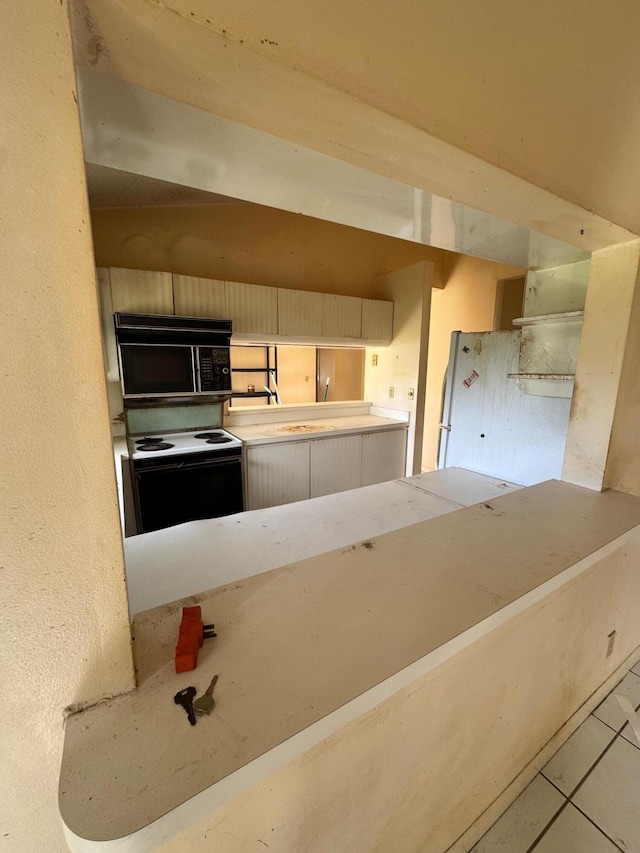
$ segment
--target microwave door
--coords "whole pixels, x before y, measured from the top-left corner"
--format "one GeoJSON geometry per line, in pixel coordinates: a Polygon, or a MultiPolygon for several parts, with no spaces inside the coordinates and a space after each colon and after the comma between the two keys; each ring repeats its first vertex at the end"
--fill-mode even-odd
{"type": "Polygon", "coordinates": [[[194,355],[193,347],[185,345],[155,344],[130,344],[122,343],[120,347],[123,389],[125,396],[135,396],[194,393],[195,389],[194,355]]]}

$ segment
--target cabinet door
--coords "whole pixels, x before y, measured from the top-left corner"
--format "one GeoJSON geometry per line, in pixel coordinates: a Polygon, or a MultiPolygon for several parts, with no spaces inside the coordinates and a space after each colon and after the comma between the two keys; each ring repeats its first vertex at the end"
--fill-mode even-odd
{"type": "Polygon", "coordinates": [[[278,293],[278,331],[279,335],[322,337],[322,317],[323,295],[319,293],[284,289],[280,289],[278,293]]]}
{"type": "Polygon", "coordinates": [[[115,268],[110,268],[111,297],[114,312],[123,312],[157,314],[174,314],[172,280],[171,273],[115,268]]]}
{"type": "Polygon", "coordinates": [[[227,319],[225,296],[225,285],[223,281],[173,274],[173,288],[175,312],[178,316],[204,317],[220,319],[227,319]]]}
{"type": "Polygon", "coordinates": [[[361,338],[362,328],[362,298],[343,296],[328,294],[322,294],[323,299],[322,322],[322,337],[339,338],[361,338]]]}
{"type": "Polygon", "coordinates": [[[233,323],[233,333],[265,334],[274,335],[278,333],[277,298],[277,288],[226,281],[225,286],[226,309],[229,318],[233,323]]]}
{"type": "Polygon", "coordinates": [[[294,441],[288,443],[257,446],[246,448],[246,458],[247,506],[250,510],[290,503],[309,498],[309,473],[310,441],[294,441]]]}
{"type": "Polygon", "coordinates": [[[407,430],[403,428],[379,432],[367,433],[363,435],[362,452],[362,485],[364,486],[395,479],[405,476],[405,469],[407,434],[407,430]]]}
{"type": "Polygon", "coordinates": [[[387,301],[364,299],[362,301],[362,338],[366,340],[387,341],[391,342],[393,335],[393,303],[387,301]]]}
{"type": "Polygon", "coordinates": [[[352,435],[316,440],[311,442],[310,463],[310,496],[311,498],[357,488],[361,485],[361,467],[362,435],[352,435]]]}

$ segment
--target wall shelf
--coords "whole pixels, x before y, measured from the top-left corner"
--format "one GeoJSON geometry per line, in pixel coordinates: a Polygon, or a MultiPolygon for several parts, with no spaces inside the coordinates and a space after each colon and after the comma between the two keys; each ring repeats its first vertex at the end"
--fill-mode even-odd
{"type": "Polygon", "coordinates": [[[565,312],[528,316],[517,318],[512,320],[512,324],[521,326],[530,325],[538,325],[559,323],[568,322],[581,322],[584,316],[584,311],[570,311],[565,312]]]}
{"type": "MultiPolygon", "coordinates": [[[[254,383],[265,390],[241,391],[232,391],[232,398],[240,399],[255,398],[266,398],[269,405],[275,402],[274,394],[266,389],[271,387],[271,379],[277,385],[278,374],[277,353],[277,346],[261,344],[257,345],[241,346],[231,344],[231,370],[232,378],[238,374],[262,374],[263,378],[254,383]],[[241,352],[245,355],[252,352],[256,359],[251,359],[248,365],[234,366],[234,355],[241,352]],[[255,365],[257,360],[258,366],[250,366],[252,361],[255,365]]],[[[252,383],[247,387],[254,387],[252,383]]]]}
{"type": "Polygon", "coordinates": [[[559,380],[563,381],[575,379],[575,374],[565,374],[543,373],[508,373],[508,378],[525,379],[559,380]]]}

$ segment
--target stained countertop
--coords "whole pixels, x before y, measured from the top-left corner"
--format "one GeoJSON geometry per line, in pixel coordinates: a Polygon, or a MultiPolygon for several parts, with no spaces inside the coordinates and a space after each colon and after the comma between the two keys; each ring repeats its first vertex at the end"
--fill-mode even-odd
{"type": "Polygon", "coordinates": [[[518,490],[520,486],[459,468],[449,468],[302,501],[218,518],[193,521],[125,539],[124,548],[131,615],[225,584],[376,536],[518,490]]]}
{"type": "Polygon", "coordinates": [[[419,659],[429,662],[437,649],[448,643],[451,655],[494,630],[497,622],[488,618],[517,601],[541,601],[566,570],[580,563],[585,572],[599,551],[640,524],[640,499],[611,491],[602,493],[552,481],[522,489],[348,546],[246,578],[138,615],[133,623],[139,688],[67,719],[59,802],[64,822],[76,836],[76,849],[107,849],[108,840],[121,838],[116,849],[140,850],[135,837],[145,827],[170,812],[173,824],[189,818],[200,792],[211,809],[237,794],[241,771],[255,780],[269,774],[275,760],[289,761],[327,736],[329,715],[342,708],[341,726],[363,712],[358,699],[419,659]],[[204,620],[215,620],[218,639],[204,647],[197,673],[174,674],[173,653],[182,604],[201,604],[204,620]],[[193,682],[201,691],[215,673],[220,673],[215,714],[191,728],[172,698],[175,691],[193,682]],[[103,847],[80,846],[81,839],[91,839],[103,847]]]}
{"type": "Polygon", "coordinates": [[[408,429],[408,422],[374,415],[349,416],[279,422],[269,422],[247,425],[224,425],[227,430],[249,445],[318,438],[392,429],[408,429]]]}

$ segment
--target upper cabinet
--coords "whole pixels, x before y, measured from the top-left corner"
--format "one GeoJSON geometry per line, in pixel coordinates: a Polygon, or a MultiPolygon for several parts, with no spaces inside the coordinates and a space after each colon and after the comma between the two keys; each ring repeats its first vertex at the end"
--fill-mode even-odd
{"type": "Polygon", "coordinates": [[[110,268],[110,286],[113,311],[118,312],[160,314],[174,314],[173,290],[171,273],[114,268],[110,268]]]}
{"type": "Polygon", "coordinates": [[[233,321],[233,333],[249,333],[257,335],[278,335],[278,292],[277,288],[234,282],[225,282],[225,293],[227,317],[233,321]]]}
{"type": "Polygon", "coordinates": [[[278,293],[278,334],[286,336],[298,336],[321,337],[323,332],[323,294],[317,292],[280,289],[278,293]]]}
{"type": "Polygon", "coordinates": [[[380,300],[362,299],[362,338],[366,340],[387,341],[392,341],[393,323],[393,303],[380,300]]]}
{"type": "MultiPolygon", "coordinates": [[[[98,270],[103,321],[111,334],[113,312],[143,313],[230,319],[233,324],[233,333],[247,340],[290,341],[335,345],[354,344],[390,344],[393,334],[393,302],[202,278],[168,273],[111,268],[98,270]]],[[[108,368],[113,374],[115,345],[112,341],[106,353],[108,368]]]]}
{"type": "Polygon", "coordinates": [[[173,274],[173,291],[176,316],[184,316],[218,318],[225,319],[227,315],[225,295],[225,282],[223,281],[173,274]]]}
{"type": "Polygon", "coordinates": [[[360,339],[362,335],[362,299],[355,297],[344,296],[329,294],[322,294],[322,336],[330,338],[351,338],[360,339]]]}

